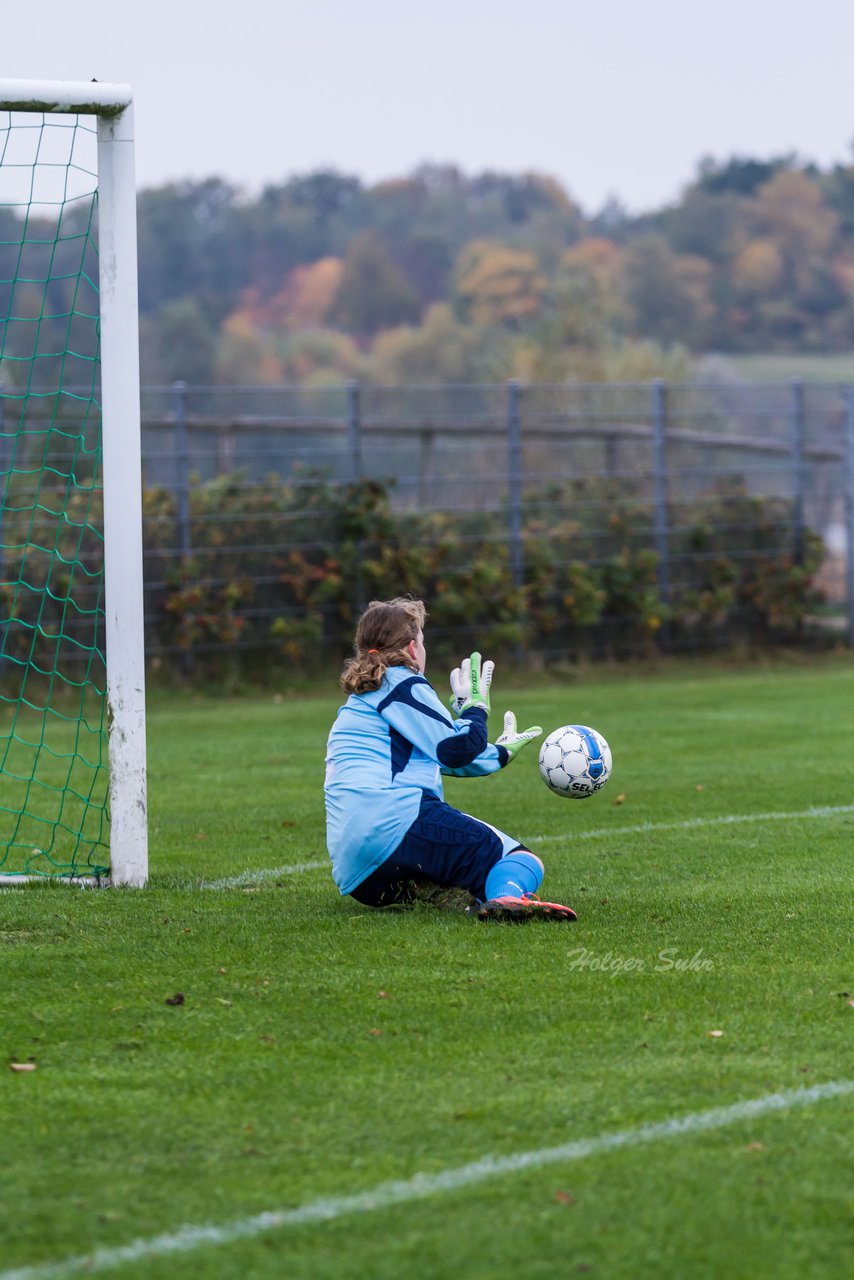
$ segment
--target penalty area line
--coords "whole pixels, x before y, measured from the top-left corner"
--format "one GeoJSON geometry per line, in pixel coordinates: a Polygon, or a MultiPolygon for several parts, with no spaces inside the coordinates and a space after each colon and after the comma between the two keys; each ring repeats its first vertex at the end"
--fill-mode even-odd
{"type": "Polygon", "coordinates": [[[682,830],[688,831],[708,827],[804,819],[828,819],[854,812],[854,805],[815,806],[799,811],[782,811],[748,814],[733,814],[715,817],[700,817],[670,822],[647,822],[629,826],[619,826],[574,832],[570,836],[565,833],[530,837],[530,843],[545,843],[555,841],[571,842],[588,839],[610,838],[661,831],[682,830]]]}
{"type": "Polygon", "coordinates": [[[0,1280],[61,1280],[78,1275],[88,1275],[144,1260],[185,1253],[201,1248],[222,1246],[284,1228],[334,1220],[351,1214],[374,1212],[442,1193],[472,1186],[503,1175],[571,1162],[619,1149],[712,1130],[779,1111],[805,1106],[854,1092],[854,1080],[842,1080],[774,1094],[577,1141],[503,1157],[489,1157],[435,1174],[417,1174],[410,1179],[383,1183],[363,1193],[321,1199],[293,1208],[273,1210],[221,1225],[188,1225],[171,1232],[116,1247],[96,1247],[89,1253],[1,1272],[0,1280]]]}
{"type": "MultiPolygon", "coordinates": [[[[854,813],[854,804],[835,806],[815,806],[797,811],[779,811],[749,814],[732,814],[714,817],[699,817],[668,822],[646,822],[634,825],[609,827],[574,832],[570,837],[565,833],[530,837],[529,842],[534,845],[558,841],[567,842],[628,836],[655,832],[681,830],[688,831],[710,827],[804,819],[823,820],[854,813]]],[[[203,883],[201,887],[208,890],[219,890],[248,887],[263,881],[331,867],[327,859],[322,859],[277,867],[245,871],[234,876],[203,883]]]]}
{"type": "Polygon", "coordinates": [[[291,875],[295,875],[318,869],[327,868],[331,865],[328,860],[309,861],[273,868],[265,868],[254,870],[249,870],[234,876],[203,883],[201,887],[208,890],[220,890],[234,888],[249,887],[265,880],[291,875]]]}

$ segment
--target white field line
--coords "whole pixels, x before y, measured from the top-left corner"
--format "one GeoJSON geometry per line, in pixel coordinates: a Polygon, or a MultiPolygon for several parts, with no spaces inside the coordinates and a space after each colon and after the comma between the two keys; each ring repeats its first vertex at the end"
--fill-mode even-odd
{"type": "Polygon", "coordinates": [[[28,883],[44,883],[49,881],[53,884],[59,884],[82,887],[92,887],[107,883],[107,877],[103,877],[99,880],[94,877],[82,876],[58,876],[53,877],[42,875],[18,874],[0,874],[0,886],[17,885],[28,883]]]}
{"type": "Polygon", "coordinates": [[[88,1253],[59,1260],[0,1272],[0,1280],[61,1280],[78,1275],[87,1275],[148,1259],[189,1252],[199,1248],[221,1246],[284,1228],[334,1220],[349,1214],[371,1212],[474,1185],[492,1178],[549,1165],[569,1163],[614,1150],[711,1130],[789,1108],[801,1107],[854,1092],[854,1080],[845,1080],[767,1095],[751,1100],[552,1147],[501,1157],[489,1157],[435,1174],[418,1174],[407,1180],[382,1183],[370,1191],[352,1195],[320,1199],[295,1208],[274,1210],[221,1225],[188,1225],[171,1232],[116,1247],[98,1247],[88,1253]]]}
{"type": "Polygon", "coordinates": [[[332,867],[328,859],[300,863],[274,868],[265,868],[246,871],[237,875],[203,883],[202,888],[210,890],[218,890],[250,886],[261,881],[282,876],[301,874],[312,870],[332,867]]]}
{"type": "MultiPolygon", "coordinates": [[[[529,841],[532,845],[560,841],[567,843],[583,840],[620,837],[661,831],[698,829],[708,827],[801,819],[824,819],[854,813],[854,804],[838,806],[816,806],[797,811],[782,811],[754,814],[733,814],[707,818],[699,817],[672,822],[656,823],[648,822],[630,826],[618,826],[568,833],[534,836],[529,841]]],[[[265,880],[329,867],[328,860],[316,860],[285,866],[246,871],[237,875],[205,883],[201,887],[212,890],[246,887],[265,880]]]]}
{"type": "MultiPolygon", "coordinates": [[[[729,813],[720,818],[685,818],[677,822],[640,822],[633,827],[598,827],[591,831],[577,831],[568,836],[565,831],[559,836],[530,836],[530,845],[544,845],[555,840],[570,842],[577,840],[604,840],[608,838],[624,836],[641,836],[650,831],[689,831],[702,827],[734,827],[746,822],[787,822],[794,818],[837,818],[840,814],[854,813],[854,804],[814,805],[808,809],[795,809],[788,813],[729,813]]],[[[303,872],[314,872],[330,865],[326,859],[309,863],[295,863],[289,867],[265,867],[258,870],[251,870],[202,884],[202,888],[240,888],[282,876],[297,876],[303,872]]]]}
{"type": "MultiPolygon", "coordinates": [[[[649,822],[628,826],[608,827],[570,833],[530,836],[530,843],[539,844],[559,841],[570,842],[593,839],[610,838],[672,830],[690,830],[708,827],[803,819],[827,819],[842,815],[854,813],[854,804],[837,806],[814,806],[800,811],[782,811],[754,814],[734,814],[706,818],[700,817],[672,822],[656,823],[649,822]]],[[[328,869],[330,865],[326,858],[272,868],[248,870],[233,876],[202,883],[201,887],[208,890],[219,890],[252,886],[263,881],[320,869],[328,869]]],[[[4,876],[0,878],[0,890],[15,888],[32,877],[4,876]]],[[[90,883],[81,878],[72,882],[84,888],[90,883]]]]}
{"type": "Polygon", "coordinates": [[[701,817],[671,822],[648,822],[630,826],[619,826],[569,833],[536,836],[529,839],[534,844],[558,841],[569,843],[579,840],[605,838],[618,838],[622,836],[672,830],[690,830],[716,826],[726,826],[752,823],[801,819],[827,819],[841,815],[854,813],[854,804],[838,806],[817,806],[798,811],[783,811],[749,814],[733,814],[707,818],[701,817]]]}

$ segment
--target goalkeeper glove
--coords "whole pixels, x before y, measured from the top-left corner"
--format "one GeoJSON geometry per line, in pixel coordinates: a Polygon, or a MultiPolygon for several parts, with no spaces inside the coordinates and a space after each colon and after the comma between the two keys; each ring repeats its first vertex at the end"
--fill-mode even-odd
{"type": "Polygon", "coordinates": [[[470,691],[470,658],[465,658],[460,666],[452,670],[450,674],[451,697],[448,702],[456,718],[458,717],[470,691]]]}
{"type": "Polygon", "coordinates": [[[521,732],[517,730],[516,715],[511,711],[505,712],[503,733],[496,740],[496,745],[503,746],[509,755],[508,765],[525,745],[543,734],[543,727],[535,725],[521,732]]]}
{"type": "Polygon", "coordinates": [[[488,660],[481,665],[481,654],[475,651],[470,658],[464,659],[460,667],[453,670],[450,676],[452,695],[448,702],[457,717],[472,707],[480,707],[489,715],[490,709],[490,688],[494,671],[494,662],[488,660]]]}

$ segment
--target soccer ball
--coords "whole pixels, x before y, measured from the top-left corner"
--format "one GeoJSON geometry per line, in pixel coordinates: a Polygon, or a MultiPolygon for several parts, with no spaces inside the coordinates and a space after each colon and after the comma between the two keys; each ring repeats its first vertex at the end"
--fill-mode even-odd
{"type": "Polygon", "coordinates": [[[545,738],[539,754],[539,769],[546,786],[555,794],[568,798],[587,798],[603,787],[610,776],[612,764],[611,751],[605,739],[593,729],[579,725],[566,725],[555,730],[545,738]]]}

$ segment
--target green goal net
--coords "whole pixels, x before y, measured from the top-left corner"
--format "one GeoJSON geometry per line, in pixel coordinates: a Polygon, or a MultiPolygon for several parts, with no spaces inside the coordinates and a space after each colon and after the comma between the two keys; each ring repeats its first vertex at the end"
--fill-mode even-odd
{"type": "Polygon", "coordinates": [[[0,877],[108,877],[110,870],[110,787],[105,612],[98,217],[98,119],[92,115],[31,110],[28,102],[23,110],[0,110],[0,718],[0,877]]]}

